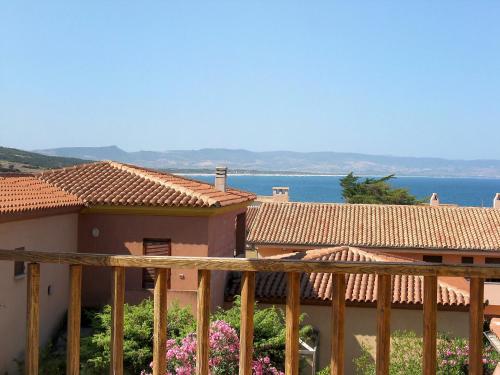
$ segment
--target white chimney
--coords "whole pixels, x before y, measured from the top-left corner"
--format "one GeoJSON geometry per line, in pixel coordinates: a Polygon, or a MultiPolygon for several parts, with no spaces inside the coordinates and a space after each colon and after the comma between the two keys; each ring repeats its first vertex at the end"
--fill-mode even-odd
{"type": "Polygon", "coordinates": [[[215,189],[224,192],[226,191],[227,179],[227,167],[216,167],[215,180],[215,189]]]}
{"type": "Polygon", "coordinates": [[[274,187],[272,188],[273,194],[273,201],[282,202],[288,202],[289,200],[289,187],[274,187]]]}
{"type": "Polygon", "coordinates": [[[430,206],[439,206],[440,202],[439,203],[439,198],[437,193],[433,193],[430,199],[430,206]]]}
{"type": "Polygon", "coordinates": [[[493,200],[493,208],[498,209],[500,209],[500,193],[496,193],[496,194],[493,200]]]}

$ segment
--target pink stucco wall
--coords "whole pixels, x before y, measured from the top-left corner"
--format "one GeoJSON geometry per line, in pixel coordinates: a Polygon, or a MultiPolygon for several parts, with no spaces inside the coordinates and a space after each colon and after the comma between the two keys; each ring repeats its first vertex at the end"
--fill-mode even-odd
{"type": "MultiPolygon", "coordinates": [[[[208,222],[209,226],[208,246],[209,246],[208,256],[213,257],[233,257],[233,254],[236,247],[236,216],[240,213],[245,212],[244,208],[243,210],[234,211],[227,213],[210,217],[208,222]]],[[[223,271],[213,271],[211,277],[211,284],[212,310],[217,306],[222,306],[224,303],[224,292],[227,272],[223,271]]]]}
{"type": "MultiPolygon", "coordinates": [[[[80,252],[120,254],[143,255],[143,239],[171,239],[171,256],[219,256],[232,257],[235,244],[235,225],[236,215],[245,209],[241,209],[212,216],[165,216],[118,214],[80,214],[78,241],[80,252]],[[92,236],[92,228],[99,228],[99,236],[96,238],[92,236]]],[[[111,270],[104,268],[88,268],[84,270],[82,300],[85,306],[103,305],[110,302],[111,292],[111,270]]],[[[194,309],[193,303],[196,299],[197,280],[197,270],[172,269],[171,286],[168,297],[170,301],[177,300],[184,305],[189,305],[194,309]]],[[[151,292],[142,289],[142,270],[129,268],[126,272],[126,300],[133,304],[144,298],[151,296],[151,292]]],[[[211,290],[212,298],[212,307],[223,304],[225,274],[221,272],[213,272],[211,290]]]]}
{"type": "MultiPolygon", "coordinates": [[[[77,252],[77,230],[78,214],[71,214],[43,217],[35,219],[0,223],[0,249],[12,249],[23,247],[27,250],[32,250],[66,252],[77,252]]],[[[13,262],[0,261],[0,361],[0,373],[16,374],[16,365],[12,360],[23,355],[25,343],[26,277],[14,278],[14,267],[13,262]]],[[[40,334],[41,344],[45,345],[61,322],[67,310],[69,281],[69,269],[66,265],[41,264],[40,293],[40,334]],[[47,293],[51,285],[51,295],[47,293]]]]}

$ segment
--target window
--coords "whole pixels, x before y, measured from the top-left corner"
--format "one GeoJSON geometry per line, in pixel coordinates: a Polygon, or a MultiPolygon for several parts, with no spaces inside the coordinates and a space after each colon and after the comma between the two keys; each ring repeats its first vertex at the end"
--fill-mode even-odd
{"type": "Polygon", "coordinates": [[[442,256],[426,255],[423,256],[423,261],[427,262],[438,263],[442,263],[442,256]]]}
{"type": "Polygon", "coordinates": [[[474,261],[473,257],[462,257],[462,264],[473,264],[474,262],[474,261]]]}
{"type": "MultiPolygon", "coordinates": [[[[20,278],[26,276],[25,263],[21,261],[15,261],[14,264],[14,277],[16,278],[20,278]]],[[[14,249],[17,250],[22,251],[26,249],[23,247],[22,247],[14,249]]]]}
{"type": "MultiPolygon", "coordinates": [[[[143,251],[144,255],[153,256],[171,256],[171,241],[168,239],[143,239],[143,251]]],[[[154,288],[155,274],[155,268],[144,268],[142,278],[142,287],[145,289],[150,289],[154,288]]],[[[167,285],[170,289],[170,269],[167,276],[167,285]]]]}

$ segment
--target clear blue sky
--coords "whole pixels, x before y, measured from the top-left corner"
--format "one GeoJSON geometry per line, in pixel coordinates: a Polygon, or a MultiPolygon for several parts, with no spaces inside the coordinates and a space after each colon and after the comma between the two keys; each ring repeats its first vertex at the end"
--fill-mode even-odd
{"type": "Polygon", "coordinates": [[[110,1],[27,1],[3,1],[0,10],[0,145],[28,149],[74,146],[118,145],[127,150],[194,149],[208,147],[244,148],[253,150],[344,151],[383,154],[461,158],[500,158],[500,1],[377,1],[333,3],[329,1],[180,1],[176,2],[110,1]]]}

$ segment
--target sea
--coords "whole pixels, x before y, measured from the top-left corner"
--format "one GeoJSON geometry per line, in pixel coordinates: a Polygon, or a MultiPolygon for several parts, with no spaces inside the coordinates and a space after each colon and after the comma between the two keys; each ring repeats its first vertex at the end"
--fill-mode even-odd
{"type": "MultiPolygon", "coordinates": [[[[398,177],[397,177],[390,181],[392,186],[406,188],[414,195],[420,199],[429,199],[433,192],[437,192],[441,203],[454,204],[466,206],[491,207],[495,194],[500,191],[500,179],[480,178],[398,177]]],[[[309,202],[343,202],[339,181],[343,176],[279,175],[228,175],[228,186],[253,192],[259,195],[272,195],[272,186],[285,186],[290,188],[290,201],[309,202]]],[[[213,183],[214,175],[187,175],[188,177],[213,183]]]]}

